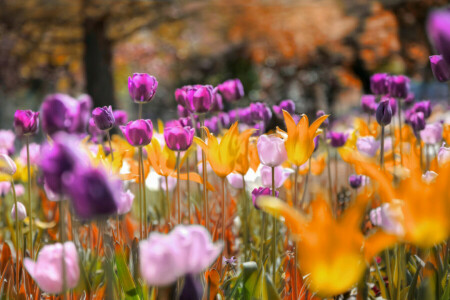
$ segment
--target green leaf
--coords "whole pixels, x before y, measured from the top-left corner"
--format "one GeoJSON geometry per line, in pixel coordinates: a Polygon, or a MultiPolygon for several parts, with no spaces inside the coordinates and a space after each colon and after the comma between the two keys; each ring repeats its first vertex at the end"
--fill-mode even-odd
{"type": "Polygon", "coordinates": [[[118,277],[122,287],[126,294],[126,299],[134,299],[139,300],[140,298],[135,284],[127,265],[125,260],[125,256],[123,251],[117,242],[115,245],[115,258],[118,275],[118,277]]]}

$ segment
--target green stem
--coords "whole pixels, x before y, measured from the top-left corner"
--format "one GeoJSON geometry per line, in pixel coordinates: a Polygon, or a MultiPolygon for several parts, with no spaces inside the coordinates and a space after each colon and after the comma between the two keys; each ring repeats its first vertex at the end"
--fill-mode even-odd
{"type": "Polygon", "coordinates": [[[265,233],[266,221],[267,216],[265,215],[267,214],[262,211],[261,212],[261,217],[262,221],[261,221],[260,240],[260,256],[259,261],[260,259],[260,263],[261,271],[264,267],[264,244],[266,237],[265,233]]]}
{"type": "MultiPolygon", "coordinates": [[[[208,202],[207,181],[207,174],[206,159],[206,155],[205,151],[202,150],[202,161],[203,181],[203,190],[204,196],[203,194],[204,202],[204,208],[205,222],[205,226],[209,231],[209,207],[208,202]]],[[[200,116],[201,128],[202,138],[205,142],[206,139],[203,128],[204,126],[204,116],[200,116]]]]}
{"type": "Polygon", "coordinates": [[[29,138],[27,135],[26,139],[27,159],[27,178],[28,180],[27,185],[28,193],[27,191],[28,197],[28,213],[30,224],[29,240],[30,248],[30,256],[33,260],[34,255],[33,250],[33,215],[32,211],[31,194],[31,168],[30,159],[29,142],[29,138]]]}
{"type": "MultiPolygon", "coordinates": [[[[328,179],[329,197],[330,206],[331,208],[333,207],[332,204],[333,203],[332,198],[332,187],[331,170],[331,166],[330,162],[331,158],[330,154],[329,145],[327,144],[326,143],[326,129],[324,129],[324,142],[326,145],[327,159],[327,175],[328,179]]],[[[369,116],[369,123],[370,121],[370,114],[369,116]]]]}
{"type": "Polygon", "coordinates": [[[384,170],[384,143],[385,131],[385,127],[383,124],[381,127],[381,138],[380,155],[380,166],[381,170],[384,170]]]}
{"type": "MultiPolygon", "coordinates": [[[[393,281],[391,265],[390,258],[389,250],[385,250],[384,252],[384,256],[386,272],[388,278],[389,294],[389,295],[393,296],[394,295],[393,290],[393,281]]],[[[393,298],[388,298],[391,299],[393,298]]]]}
{"type": "MultiPolygon", "coordinates": [[[[227,242],[225,233],[226,231],[226,208],[225,189],[225,177],[223,177],[221,178],[222,188],[222,200],[221,204],[222,216],[222,237],[224,244],[224,251],[222,251],[220,262],[220,268],[223,268],[222,267],[223,255],[225,251],[226,253],[227,247],[227,242]]],[[[220,269],[219,274],[222,274],[222,270],[220,269]]]]}
{"type": "MultiPolygon", "coordinates": [[[[298,299],[296,297],[298,296],[297,289],[297,272],[298,258],[295,240],[293,244],[294,258],[294,269],[292,285],[292,289],[294,293],[294,299],[298,299]]],[[[297,189],[299,166],[296,166],[294,181],[294,206],[296,206],[295,204],[297,201],[297,197],[298,189],[297,189]]],[[[330,182],[330,190],[331,188],[331,180],[330,182]]],[[[331,202],[331,197],[330,200],[331,202]]]]}
{"type": "Polygon", "coordinates": [[[143,224],[144,228],[143,233],[144,238],[147,234],[147,220],[148,222],[147,214],[148,210],[147,205],[146,194],[145,181],[145,177],[144,164],[142,152],[142,147],[139,147],[139,158],[141,167],[140,174],[140,182],[142,187],[143,203],[143,219],[144,217],[143,224]]]}
{"type": "Polygon", "coordinates": [[[108,129],[106,132],[107,134],[109,145],[111,157],[111,161],[113,164],[114,158],[113,150],[112,146],[110,134],[108,129]]]}
{"type": "Polygon", "coordinates": [[[167,221],[168,225],[170,223],[171,213],[171,206],[169,193],[168,184],[168,176],[165,176],[166,192],[167,211],[167,221]]]}
{"type": "Polygon", "coordinates": [[[140,103],[138,105],[138,119],[142,119],[142,105],[144,104],[140,103]]]}
{"type": "Polygon", "coordinates": [[[402,107],[402,103],[401,99],[398,99],[398,109],[399,127],[399,138],[400,156],[400,163],[402,167],[403,165],[403,148],[402,141],[403,143],[402,134],[402,122],[401,115],[402,107]]]}
{"type": "Polygon", "coordinates": [[[308,173],[306,175],[305,182],[304,186],[303,193],[300,205],[303,209],[303,207],[305,203],[307,191],[308,183],[311,172],[311,156],[308,161],[308,165],[309,165],[308,169],[308,173]]]}
{"type": "MultiPolygon", "coordinates": [[[[141,177],[141,171],[140,173],[141,167],[141,161],[139,156],[138,161],[138,169],[140,180],[138,185],[139,201],[138,199],[139,211],[139,235],[141,240],[143,239],[142,220],[142,197],[141,182],[140,182],[142,178],[141,177]]],[[[139,148],[138,149],[139,154],[141,150],[140,148],[139,148]]]]}
{"type": "MultiPolygon", "coordinates": [[[[276,283],[276,258],[277,238],[277,221],[276,217],[272,217],[273,224],[272,241],[272,279],[274,286],[276,283]]],[[[274,198],[276,193],[275,186],[275,167],[272,167],[272,195],[274,198]]]]}
{"type": "Polygon", "coordinates": [[[248,200],[246,192],[246,185],[244,175],[242,175],[243,187],[243,193],[244,197],[243,202],[243,211],[244,231],[244,255],[245,261],[248,261],[249,240],[248,216],[248,200]]]}
{"type": "Polygon", "coordinates": [[[177,155],[177,160],[176,164],[177,172],[177,202],[178,220],[178,224],[181,224],[181,203],[180,184],[180,153],[178,150],[177,155]]]}
{"type": "Polygon", "coordinates": [[[187,197],[188,215],[188,223],[191,224],[191,209],[190,192],[190,182],[189,173],[190,169],[189,162],[189,155],[187,155],[186,158],[187,177],[187,197]]]}
{"type": "Polygon", "coordinates": [[[13,194],[14,203],[15,207],[15,212],[16,232],[16,291],[18,295],[19,293],[19,258],[20,260],[19,249],[20,245],[19,240],[19,223],[20,223],[18,219],[18,204],[16,196],[16,192],[14,182],[12,178],[11,179],[11,187],[13,194]]]}
{"type": "Polygon", "coordinates": [[[62,290],[61,294],[63,299],[65,299],[66,287],[66,274],[65,253],[65,246],[64,248],[65,237],[64,212],[63,201],[61,200],[57,203],[59,204],[60,222],[60,242],[62,246],[62,290]]]}

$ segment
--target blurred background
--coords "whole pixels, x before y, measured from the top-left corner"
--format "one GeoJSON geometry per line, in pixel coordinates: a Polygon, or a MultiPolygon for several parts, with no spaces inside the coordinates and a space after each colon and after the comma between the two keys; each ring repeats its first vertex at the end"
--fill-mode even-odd
{"type": "Polygon", "coordinates": [[[0,127],[10,129],[14,112],[17,108],[38,110],[43,99],[47,93],[61,92],[77,96],[85,92],[92,96],[95,106],[109,105],[130,111],[137,108],[129,99],[127,84],[128,76],[135,72],[149,73],[158,79],[159,85],[155,99],[144,108],[146,117],[167,119],[176,115],[176,105],[173,94],[175,88],[188,84],[200,83],[216,85],[229,78],[241,78],[247,95],[240,107],[251,101],[263,101],[271,105],[288,98],[296,101],[297,111],[309,113],[321,108],[340,116],[359,106],[361,93],[369,93],[369,77],[374,72],[402,73],[411,77],[416,99],[442,100],[449,98],[447,85],[434,80],[427,57],[434,52],[426,35],[425,24],[429,11],[447,4],[445,0],[391,0],[379,1],[357,0],[176,0],[0,0],[0,127]]]}

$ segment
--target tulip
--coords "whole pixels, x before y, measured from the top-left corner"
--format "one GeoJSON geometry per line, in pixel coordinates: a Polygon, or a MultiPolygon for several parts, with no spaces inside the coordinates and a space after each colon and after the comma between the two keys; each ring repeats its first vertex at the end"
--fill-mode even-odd
{"type": "Polygon", "coordinates": [[[117,213],[121,215],[128,213],[131,210],[134,198],[135,198],[135,195],[129,190],[128,190],[125,192],[122,191],[120,197],[118,198],[119,202],[117,204],[117,213]]]}
{"type": "Polygon", "coordinates": [[[66,288],[72,289],[76,287],[80,276],[80,272],[77,251],[73,242],[65,242],[63,251],[63,245],[59,243],[44,246],[40,251],[36,262],[29,258],[24,258],[24,264],[25,268],[42,290],[47,293],[54,294],[61,293],[63,289],[63,277],[65,277],[66,288]],[[65,276],[62,275],[63,270],[62,263],[63,256],[64,254],[65,272],[65,276]]]}
{"type": "Polygon", "coordinates": [[[447,163],[449,163],[450,161],[450,147],[445,147],[443,143],[438,152],[437,158],[439,166],[441,166],[441,167],[447,163]]]}
{"type": "MultiPolygon", "coordinates": [[[[281,166],[276,166],[274,169],[275,188],[277,189],[281,187],[284,183],[294,171],[294,170],[288,168],[284,168],[281,166]]],[[[267,166],[264,166],[260,169],[262,185],[265,187],[272,187],[272,168],[267,166]]],[[[242,177],[241,180],[242,182],[242,177]]]]}
{"type": "Polygon", "coordinates": [[[258,141],[257,145],[259,157],[262,164],[271,167],[275,167],[281,165],[287,158],[287,154],[284,142],[284,140],[276,136],[272,135],[261,135],[258,141]]]}
{"type": "Polygon", "coordinates": [[[229,114],[222,112],[221,111],[218,115],[218,119],[223,128],[229,128],[231,124],[232,124],[230,119],[229,114]]]}
{"type": "Polygon", "coordinates": [[[238,121],[238,109],[234,109],[230,111],[229,110],[228,115],[230,120],[230,124],[234,123],[234,122],[238,121]]]}
{"type": "Polygon", "coordinates": [[[427,124],[424,129],[420,132],[420,136],[422,140],[423,140],[425,144],[434,144],[439,143],[442,139],[442,134],[443,130],[442,125],[438,122],[431,124],[427,124]]]}
{"type": "Polygon", "coordinates": [[[38,131],[39,125],[39,112],[34,112],[31,110],[17,110],[14,115],[14,127],[15,131],[18,136],[28,135],[32,135],[36,133],[38,131]]]}
{"type": "Polygon", "coordinates": [[[92,106],[93,106],[91,96],[84,94],[79,96],[77,101],[74,99],[68,98],[72,100],[70,102],[74,108],[71,111],[71,123],[68,132],[71,133],[85,134],[91,114],[92,106]]]}
{"type": "MultiPolygon", "coordinates": [[[[328,118],[324,120],[320,127],[321,128],[328,128],[329,124],[329,120],[328,118]]],[[[322,110],[320,110],[316,112],[316,118],[319,118],[326,115],[324,111],[322,110]]]]}
{"type": "Polygon", "coordinates": [[[346,143],[348,136],[348,134],[346,133],[338,132],[334,132],[330,131],[329,133],[328,131],[327,137],[330,141],[331,146],[337,148],[344,146],[345,142],[346,143]]]}
{"type": "Polygon", "coordinates": [[[350,175],[348,180],[350,185],[353,189],[356,189],[360,187],[362,183],[362,177],[361,175],[357,175],[351,174],[353,175],[350,175]]]}
{"type": "Polygon", "coordinates": [[[378,95],[383,95],[388,94],[389,82],[389,75],[385,73],[378,73],[373,75],[372,75],[370,79],[370,87],[373,94],[378,95]]]}
{"type": "Polygon", "coordinates": [[[385,232],[394,234],[398,236],[404,236],[404,230],[402,224],[403,219],[402,212],[399,206],[400,205],[396,200],[392,203],[386,203],[379,207],[370,211],[370,219],[373,224],[382,228],[385,232]]]}
{"type": "Polygon", "coordinates": [[[181,118],[188,118],[189,116],[189,111],[183,106],[179,104],[177,105],[177,109],[178,117],[181,118]]]}
{"type": "Polygon", "coordinates": [[[192,225],[188,226],[182,225],[178,225],[168,234],[163,234],[156,232],[152,232],[147,239],[140,242],[139,246],[140,268],[141,276],[148,285],[157,286],[167,286],[174,282],[179,278],[188,274],[196,275],[210,266],[216,259],[222,250],[222,245],[219,243],[214,244],[208,232],[204,227],[197,225],[192,225]]]}
{"type": "Polygon", "coordinates": [[[430,62],[432,71],[434,76],[438,81],[443,82],[450,80],[450,68],[446,61],[443,59],[442,55],[433,55],[429,57],[430,62]]]}
{"type": "Polygon", "coordinates": [[[269,107],[267,107],[264,103],[258,102],[254,103],[251,103],[249,107],[251,120],[254,124],[258,122],[262,122],[263,124],[267,124],[270,120],[272,116],[272,113],[269,107]]]}
{"type": "Polygon", "coordinates": [[[13,155],[14,151],[14,147],[15,135],[11,130],[0,130],[0,153],[3,153],[13,155]]]}
{"type": "Polygon", "coordinates": [[[425,118],[427,119],[431,114],[432,110],[430,101],[422,101],[414,104],[413,109],[413,111],[417,112],[421,112],[423,113],[425,118]]]}
{"type": "Polygon", "coordinates": [[[408,115],[407,123],[409,123],[413,129],[415,133],[417,133],[424,129],[426,124],[424,114],[421,112],[413,112],[409,117],[408,115]]]}
{"type": "Polygon", "coordinates": [[[219,134],[219,126],[217,117],[214,117],[214,116],[209,119],[206,119],[204,123],[204,126],[209,129],[211,133],[216,134],[216,135],[219,134]]]}
{"type": "Polygon", "coordinates": [[[119,126],[125,125],[128,121],[128,116],[126,111],[122,110],[114,110],[113,112],[113,116],[115,120],[115,123],[118,127],[119,126]]]}
{"type": "MultiPolygon", "coordinates": [[[[252,192],[252,201],[255,208],[259,210],[260,208],[258,205],[257,201],[258,197],[263,196],[271,196],[272,194],[272,189],[268,187],[261,187],[259,188],[255,188],[252,192]]],[[[275,197],[278,197],[279,195],[279,191],[275,191],[275,197]]]]}
{"type": "Polygon", "coordinates": [[[15,174],[17,170],[17,167],[14,161],[6,154],[0,154],[0,174],[5,174],[11,176],[15,174]]]}
{"type": "Polygon", "coordinates": [[[70,174],[63,179],[66,191],[69,196],[75,212],[81,219],[87,220],[92,218],[105,216],[113,214],[117,212],[117,208],[120,201],[118,198],[121,194],[120,189],[121,185],[119,181],[109,179],[107,174],[98,169],[88,167],[86,168],[78,168],[75,172],[70,174]]]}
{"type": "Polygon", "coordinates": [[[361,106],[363,111],[371,115],[375,113],[377,108],[376,97],[373,95],[363,95],[361,98],[361,106]]]}
{"type": "Polygon", "coordinates": [[[128,88],[130,96],[135,103],[146,103],[150,102],[153,98],[156,92],[158,86],[158,82],[155,77],[149,75],[145,73],[134,73],[133,76],[128,78],[128,88]]]}
{"type": "Polygon", "coordinates": [[[368,157],[374,157],[380,147],[380,142],[376,140],[373,136],[364,136],[366,137],[361,137],[357,139],[356,145],[359,152],[364,155],[368,157]]]}
{"type": "Polygon", "coordinates": [[[404,104],[408,107],[414,104],[415,98],[415,94],[413,92],[409,92],[407,96],[404,100],[404,104]]]}
{"type": "Polygon", "coordinates": [[[109,130],[114,126],[115,122],[114,116],[113,113],[111,106],[107,107],[106,106],[104,107],[98,107],[94,109],[92,113],[93,119],[97,127],[101,130],[105,131],[109,130]]]}
{"type": "Polygon", "coordinates": [[[166,144],[168,148],[174,151],[185,151],[191,146],[195,132],[194,128],[177,126],[172,127],[166,127],[164,130],[164,136],[166,144]]]}
{"type": "Polygon", "coordinates": [[[251,124],[252,122],[252,117],[250,107],[246,107],[248,108],[244,108],[238,109],[238,117],[240,122],[247,124],[251,124]]]}
{"type": "Polygon", "coordinates": [[[428,35],[432,44],[433,44],[439,54],[441,54],[447,63],[450,64],[450,34],[448,28],[450,28],[450,12],[446,9],[438,10],[431,13],[427,21],[427,27],[428,35]]]}
{"type": "Polygon", "coordinates": [[[132,121],[128,122],[126,126],[119,126],[124,136],[130,145],[137,147],[147,146],[151,141],[153,134],[153,123],[149,120],[139,119],[141,120],[132,121]]]}
{"type": "Polygon", "coordinates": [[[401,98],[405,98],[408,96],[409,90],[410,79],[407,77],[403,75],[399,75],[395,76],[391,76],[389,80],[389,93],[391,97],[401,98]]]}
{"type": "Polygon", "coordinates": [[[0,181],[0,197],[4,197],[10,192],[11,186],[11,182],[9,181],[0,181]]]}
{"type": "Polygon", "coordinates": [[[430,184],[433,183],[438,175],[436,172],[432,171],[427,171],[426,173],[422,175],[422,180],[426,183],[430,184]]]}
{"type": "Polygon", "coordinates": [[[212,103],[210,111],[215,112],[220,112],[224,110],[224,106],[221,94],[220,95],[217,89],[213,89],[213,94],[212,103]]]}
{"type": "MultiPolygon", "coordinates": [[[[17,212],[17,217],[19,221],[23,221],[27,216],[26,209],[24,205],[21,202],[17,202],[18,211],[17,212]]],[[[15,221],[16,211],[16,207],[15,203],[12,207],[11,214],[10,212],[11,219],[15,221]]]]}
{"type": "Polygon", "coordinates": [[[186,104],[187,109],[191,112],[198,114],[202,114],[210,111],[213,101],[213,90],[212,86],[208,85],[201,85],[193,87],[187,89],[186,104]]]}
{"type": "MultiPolygon", "coordinates": [[[[33,143],[29,143],[30,164],[33,165],[38,163],[41,156],[41,155],[40,151],[41,147],[39,144],[33,143]]],[[[27,164],[27,150],[25,145],[21,150],[19,155],[19,159],[22,164],[25,165],[27,164]]]]}
{"type": "Polygon", "coordinates": [[[229,79],[218,86],[220,93],[224,96],[225,100],[231,102],[236,101],[244,97],[244,89],[242,83],[239,79],[229,79]]]}
{"type": "Polygon", "coordinates": [[[102,136],[104,132],[97,127],[93,118],[90,118],[89,121],[88,132],[96,143],[102,140],[102,136]]]}
{"type": "Polygon", "coordinates": [[[376,113],[376,119],[378,123],[382,126],[385,126],[390,124],[393,115],[392,110],[390,104],[388,100],[384,100],[379,103],[376,113]]]}
{"type": "Polygon", "coordinates": [[[389,106],[391,107],[392,114],[394,117],[397,112],[397,102],[396,98],[392,97],[384,97],[380,100],[383,101],[385,100],[389,102],[389,106]]]}
{"type": "Polygon", "coordinates": [[[226,177],[231,186],[236,189],[242,189],[243,187],[243,180],[242,175],[241,175],[237,173],[232,173],[228,175],[226,177]]]}
{"type": "Polygon", "coordinates": [[[283,119],[283,109],[291,114],[294,114],[295,112],[295,103],[293,100],[287,99],[289,100],[285,100],[281,101],[279,105],[273,105],[272,108],[276,116],[281,119],[282,117],[283,119]]]}

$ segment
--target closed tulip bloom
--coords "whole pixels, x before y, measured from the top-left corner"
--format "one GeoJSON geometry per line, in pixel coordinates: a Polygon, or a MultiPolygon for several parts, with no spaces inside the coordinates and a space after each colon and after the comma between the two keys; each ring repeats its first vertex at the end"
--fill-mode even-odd
{"type": "MultiPolygon", "coordinates": [[[[287,168],[283,168],[282,166],[278,166],[274,168],[275,174],[274,173],[275,184],[275,188],[277,189],[283,186],[284,183],[294,171],[294,170],[287,168]]],[[[266,187],[272,187],[272,168],[267,166],[263,166],[260,171],[261,175],[261,181],[263,186],[266,187]]]]}
{"type": "Polygon", "coordinates": [[[39,125],[39,112],[34,112],[31,110],[17,110],[14,115],[14,127],[15,131],[18,136],[28,135],[32,135],[36,133],[38,131],[39,125]]]}
{"type": "Polygon", "coordinates": [[[373,224],[382,228],[385,232],[401,236],[404,234],[404,230],[402,224],[403,217],[402,212],[399,206],[400,205],[396,200],[392,203],[386,203],[370,211],[370,219],[373,224]]]}
{"type": "Polygon", "coordinates": [[[231,102],[236,101],[240,99],[244,96],[244,89],[242,83],[239,79],[229,79],[218,86],[220,93],[224,96],[225,100],[231,102]]]}
{"type": "Polygon", "coordinates": [[[408,95],[410,87],[409,86],[410,82],[409,78],[403,75],[398,75],[396,76],[391,76],[389,80],[389,93],[391,97],[402,98],[406,98],[408,95]]]}
{"type": "Polygon", "coordinates": [[[69,133],[73,117],[72,113],[73,113],[72,109],[75,100],[69,96],[64,94],[51,94],[46,97],[43,102],[41,106],[41,118],[43,131],[47,133],[48,135],[52,135],[58,131],[65,131],[69,133]]]}
{"type": "Polygon", "coordinates": [[[241,174],[235,173],[231,173],[226,177],[231,186],[236,189],[242,189],[243,187],[243,179],[241,174]]]}
{"type": "Polygon", "coordinates": [[[389,101],[389,104],[391,108],[392,114],[392,115],[396,115],[397,111],[397,102],[396,98],[392,97],[384,97],[381,101],[385,100],[389,101]]]}
{"type": "Polygon", "coordinates": [[[223,128],[229,128],[231,124],[232,124],[228,113],[220,112],[218,115],[218,119],[223,128]]]}
{"type": "Polygon", "coordinates": [[[91,117],[92,105],[93,107],[91,96],[84,94],[77,98],[77,100],[73,99],[69,102],[73,104],[73,108],[71,111],[71,123],[68,132],[70,133],[85,134],[88,126],[88,122],[91,117]]]}
{"type": "Polygon", "coordinates": [[[445,147],[444,144],[440,147],[437,157],[437,158],[439,166],[442,166],[450,162],[450,147],[445,147]]]}
{"type": "Polygon", "coordinates": [[[272,113],[269,107],[267,107],[265,103],[257,102],[255,103],[251,103],[249,107],[250,111],[250,116],[251,120],[254,124],[258,122],[262,122],[266,124],[269,122],[272,117],[272,113]]]}
{"type": "Polygon", "coordinates": [[[361,107],[364,112],[369,114],[373,114],[375,113],[377,108],[376,97],[373,95],[363,95],[361,98],[361,107]]]}
{"type": "Polygon", "coordinates": [[[416,133],[417,133],[425,128],[426,123],[424,115],[422,112],[413,112],[408,116],[407,121],[411,126],[416,133]]]}
{"type": "Polygon", "coordinates": [[[327,137],[330,141],[331,146],[337,148],[344,146],[345,142],[346,143],[348,136],[348,134],[347,133],[339,132],[334,132],[330,131],[327,135],[327,137]]]}
{"type": "Polygon", "coordinates": [[[218,118],[213,116],[209,119],[206,119],[204,123],[204,126],[208,128],[212,133],[217,135],[219,133],[218,118]]]}
{"type": "Polygon", "coordinates": [[[4,174],[9,175],[11,176],[15,174],[17,170],[17,167],[14,161],[6,154],[0,154],[0,174],[4,174]]]}
{"type": "Polygon", "coordinates": [[[272,108],[276,116],[281,119],[283,118],[283,109],[291,114],[294,114],[295,112],[295,103],[293,100],[287,99],[289,100],[284,100],[279,103],[279,105],[273,105],[272,108]]]}
{"type": "Polygon", "coordinates": [[[230,119],[230,124],[234,123],[234,122],[238,121],[238,110],[236,109],[234,109],[230,111],[229,110],[228,115],[230,119]]]}
{"type": "Polygon", "coordinates": [[[128,213],[131,210],[134,198],[135,198],[135,195],[129,190],[125,191],[127,192],[122,191],[120,197],[118,198],[119,202],[117,204],[117,213],[121,215],[128,213]]]}
{"type": "Polygon", "coordinates": [[[424,101],[421,101],[414,104],[413,109],[416,112],[421,112],[423,113],[425,118],[428,119],[426,118],[430,117],[432,110],[431,106],[431,102],[428,100],[424,101]]]}
{"type": "Polygon", "coordinates": [[[415,94],[413,92],[409,92],[407,97],[404,100],[404,102],[405,106],[409,107],[414,104],[415,98],[415,94]]]}
{"type": "Polygon", "coordinates": [[[130,77],[128,79],[128,88],[130,96],[134,102],[139,103],[146,103],[150,102],[153,98],[156,92],[158,86],[158,82],[155,77],[149,75],[145,73],[135,73],[130,77]]]}
{"type": "Polygon", "coordinates": [[[197,85],[187,89],[186,106],[189,111],[199,114],[205,113],[210,111],[213,101],[213,87],[209,85],[197,85]]]}
{"type": "Polygon", "coordinates": [[[244,123],[249,125],[252,124],[252,117],[250,107],[248,107],[244,108],[238,109],[238,117],[240,122],[244,123]]]}
{"type": "MultiPolygon", "coordinates": [[[[258,187],[260,188],[255,188],[252,192],[252,200],[253,204],[256,209],[260,209],[258,205],[257,204],[257,199],[261,196],[272,196],[272,189],[268,187],[258,187]]],[[[275,197],[278,197],[279,195],[279,191],[275,191],[275,197]]]]}
{"type": "Polygon", "coordinates": [[[109,130],[114,126],[115,122],[115,120],[111,106],[105,107],[107,106],[103,107],[98,107],[94,109],[92,113],[92,117],[97,127],[101,130],[109,130]]]}
{"type": "Polygon", "coordinates": [[[183,106],[179,104],[177,106],[177,113],[179,118],[185,118],[189,117],[189,111],[183,106]]]}
{"type": "Polygon", "coordinates": [[[443,128],[440,122],[438,122],[431,124],[427,124],[424,129],[420,132],[421,139],[427,144],[434,144],[439,143],[442,139],[443,128]]]}
{"type": "Polygon", "coordinates": [[[124,136],[130,145],[137,147],[141,147],[150,144],[153,134],[153,124],[150,120],[139,119],[141,120],[131,121],[125,126],[119,126],[124,136]]]}
{"type": "Polygon", "coordinates": [[[192,145],[193,139],[195,132],[194,128],[188,127],[175,126],[173,127],[166,127],[164,130],[164,136],[166,144],[168,148],[174,151],[185,151],[192,145]]]}
{"type": "Polygon", "coordinates": [[[431,69],[436,80],[440,81],[441,82],[445,82],[449,80],[450,78],[450,68],[446,61],[443,59],[442,55],[434,55],[429,57],[430,62],[431,66],[431,69]]]}
{"type": "Polygon", "coordinates": [[[187,86],[180,88],[176,89],[174,95],[175,95],[175,99],[178,104],[184,107],[188,106],[187,105],[186,100],[187,102],[187,91],[190,87],[191,86],[187,86]]]}
{"type": "Polygon", "coordinates": [[[141,276],[148,285],[157,286],[167,286],[173,283],[179,278],[189,274],[196,275],[208,268],[214,262],[221,252],[223,247],[221,243],[213,243],[209,233],[205,228],[199,225],[192,225],[188,226],[182,225],[178,225],[168,234],[162,234],[158,232],[152,232],[147,239],[140,242],[139,246],[140,268],[141,276]]]}
{"type": "Polygon", "coordinates": [[[222,97],[220,93],[218,92],[217,88],[215,89],[213,89],[213,98],[211,107],[210,111],[215,112],[220,112],[224,110],[224,106],[222,97]]]}
{"type": "Polygon", "coordinates": [[[370,79],[370,87],[373,94],[378,95],[383,95],[388,94],[389,84],[388,86],[389,79],[389,75],[386,73],[378,73],[373,75],[372,75],[370,79]]]}
{"type": "Polygon", "coordinates": [[[62,292],[63,286],[62,261],[64,253],[66,288],[72,289],[76,287],[79,280],[80,274],[77,251],[74,243],[69,241],[64,243],[64,252],[62,243],[57,243],[44,246],[39,253],[36,262],[29,258],[24,258],[24,264],[25,268],[44,293],[57,294],[62,292]]]}
{"type": "Polygon", "coordinates": [[[388,100],[384,100],[379,103],[376,113],[376,119],[378,123],[382,126],[385,126],[390,124],[392,117],[392,110],[390,104],[388,100]]]}
{"type": "Polygon", "coordinates": [[[380,142],[376,140],[373,136],[364,136],[366,137],[361,137],[357,139],[356,145],[359,152],[364,155],[368,157],[374,157],[380,147],[380,142]]]}
{"type": "Polygon", "coordinates": [[[350,186],[354,189],[356,189],[360,187],[362,183],[362,177],[361,175],[357,175],[353,174],[349,176],[349,182],[350,186]]]}
{"type": "MultiPolygon", "coordinates": [[[[26,209],[24,205],[20,202],[17,202],[17,208],[18,208],[17,215],[19,221],[23,221],[27,216],[26,209]]],[[[16,205],[14,204],[13,204],[10,215],[12,220],[16,221],[15,220],[16,214],[16,205]]]]}
{"type": "Polygon", "coordinates": [[[272,135],[261,135],[258,140],[257,147],[260,160],[263,165],[271,167],[275,167],[280,165],[287,160],[287,154],[285,146],[284,140],[276,136],[272,135]]]}
{"type": "Polygon", "coordinates": [[[122,110],[115,110],[114,109],[113,114],[115,121],[115,125],[120,126],[125,125],[128,121],[128,115],[126,111],[122,110]]]}
{"type": "Polygon", "coordinates": [[[427,27],[428,35],[432,44],[433,44],[439,54],[441,54],[448,64],[450,64],[450,34],[448,29],[450,28],[450,12],[446,9],[438,10],[431,13],[427,21],[427,27]]]}
{"type": "Polygon", "coordinates": [[[73,173],[63,179],[66,191],[69,196],[75,212],[79,218],[86,220],[111,215],[116,213],[121,193],[120,189],[121,187],[120,181],[108,178],[108,175],[104,172],[102,170],[90,167],[79,168],[73,173]]]}
{"type": "MultiPolygon", "coordinates": [[[[329,124],[329,120],[328,118],[324,120],[321,125],[320,128],[328,128],[329,124]]],[[[320,110],[316,112],[316,118],[319,118],[326,115],[324,111],[322,110],[320,110]]]]}

